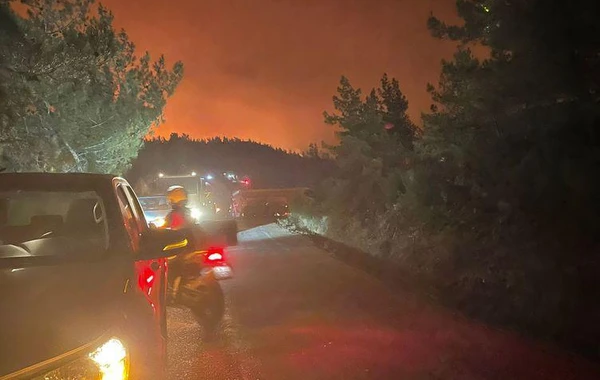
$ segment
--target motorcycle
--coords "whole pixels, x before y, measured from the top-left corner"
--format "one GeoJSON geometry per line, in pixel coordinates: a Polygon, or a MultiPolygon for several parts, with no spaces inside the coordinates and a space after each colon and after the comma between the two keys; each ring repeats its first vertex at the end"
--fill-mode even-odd
{"type": "Polygon", "coordinates": [[[219,282],[233,277],[232,269],[225,257],[225,250],[220,247],[212,247],[205,250],[196,250],[170,258],[168,265],[168,289],[167,304],[171,306],[183,306],[189,309],[199,323],[203,326],[206,338],[212,337],[224,315],[225,307],[224,295],[219,282]]]}

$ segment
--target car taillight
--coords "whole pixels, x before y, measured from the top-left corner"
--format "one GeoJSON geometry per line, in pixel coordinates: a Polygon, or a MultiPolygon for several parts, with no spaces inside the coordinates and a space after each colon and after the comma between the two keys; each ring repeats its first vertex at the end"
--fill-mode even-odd
{"type": "Polygon", "coordinates": [[[139,275],[138,284],[139,288],[145,293],[150,293],[155,280],[155,272],[150,268],[145,266],[139,275]]]}

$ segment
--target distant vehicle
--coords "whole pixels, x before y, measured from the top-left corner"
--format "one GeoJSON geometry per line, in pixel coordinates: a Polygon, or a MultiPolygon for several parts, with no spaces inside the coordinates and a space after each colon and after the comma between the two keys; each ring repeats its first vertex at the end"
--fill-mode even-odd
{"type": "MultiPolygon", "coordinates": [[[[163,204],[166,199],[166,193],[168,188],[176,185],[184,187],[188,195],[188,202],[187,206],[190,210],[191,215],[196,221],[199,224],[213,235],[221,234],[223,236],[225,245],[236,245],[238,241],[237,237],[238,229],[236,221],[226,212],[217,207],[213,200],[212,191],[209,189],[211,186],[207,178],[200,177],[195,173],[184,175],[167,175],[161,172],[149,186],[149,190],[140,199],[145,214],[150,224],[160,228],[164,223],[164,218],[170,210],[165,210],[163,204]]],[[[227,194],[228,199],[231,194],[227,194]]]]}
{"type": "Polygon", "coordinates": [[[268,217],[268,213],[267,204],[258,200],[257,202],[250,202],[245,205],[240,216],[244,218],[263,218],[268,217]]]}
{"type": "Polygon", "coordinates": [[[289,211],[289,207],[288,203],[286,199],[278,201],[277,200],[268,202],[267,206],[268,212],[269,217],[272,217],[276,219],[288,217],[290,213],[289,211]]]}
{"type": "Polygon", "coordinates": [[[277,218],[288,215],[290,204],[295,201],[301,199],[309,199],[313,196],[312,191],[308,188],[284,188],[280,189],[245,189],[237,191],[232,195],[232,202],[231,213],[234,218],[273,217],[277,218]]]}
{"type": "Polygon", "coordinates": [[[199,222],[209,220],[213,220],[216,218],[217,208],[211,197],[211,193],[208,188],[207,181],[194,173],[187,175],[168,175],[162,174],[157,177],[152,185],[152,194],[146,194],[154,196],[164,196],[170,186],[178,185],[184,187],[189,196],[188,206],[191,212],[191,216],[199,222]]]}
{"type": "Polygon", "coordinates": [[[0,174],[0,274],[2,309],[0,316],[0,379],[160,379],[164,373],[166,358],[166,308],[167,286],[166,267],[167,257],[187,253],[188,241],[180,231],[153,230],[148,227],[135,193],[125,179],[106,175],[25,173],[21,174],[0,174]]]}
{"type": "Polygon", "coordinates": [[[163,227],[165,224],[165,219],[171,209],[171,207],[166,196],[150,196],[148,197],[139,197],[139,201],[142,207],[144,214],[149,225],[159,228],[163,227]]]}
{"type": "Polygon", "coordinates": [[[261,219],[265,219],[274,221],[278,219],[284,218],[289,216],[289,206],[286,200],[284,200],[265,202],[258,200],[247,203],[241,213],[241,218],[250,219],[256,218],[261,219]]]}

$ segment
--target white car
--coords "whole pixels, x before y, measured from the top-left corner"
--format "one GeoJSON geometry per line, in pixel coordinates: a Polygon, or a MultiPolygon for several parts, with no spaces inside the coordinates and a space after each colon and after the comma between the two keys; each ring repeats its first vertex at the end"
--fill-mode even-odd
{"type": "Polygon", "coordinates": [[[139,197],[139,202],[142,207],[144,214],[149,226],[153,226],[159,228],[163,227],[165,223],[165,219],[171,210],[168,200],[166,196],[149,196],[145,197],[139,197]]]}

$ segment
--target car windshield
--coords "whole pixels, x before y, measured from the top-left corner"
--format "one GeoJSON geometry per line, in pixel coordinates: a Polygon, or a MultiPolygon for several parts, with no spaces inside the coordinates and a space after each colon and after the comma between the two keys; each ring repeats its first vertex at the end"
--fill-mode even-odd
{"type": "Polygon", "coordinates": [[[143,210],[169,210],[170,206],[166,197],[140,197],[139,200],[143,210]]]}
{"type": "Polygon", "coordinates": [[[89,247],[105,247],[108,242],[108,233],[104,205],[100,196],[94,191],[32,191],[15,190],[0,192],[0,245],[17,245],[33,255],[39,254],[44,255],[64,252],[67,247],[78,247],[77,241],[89,247]],[[49,244],[41,245],[34,242],[40,240],[68,239],[71,244],[62,244],[63,250],[52,250],[49,244]]]}

